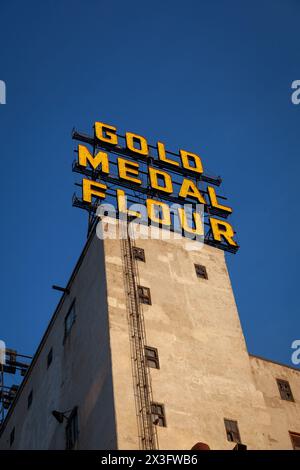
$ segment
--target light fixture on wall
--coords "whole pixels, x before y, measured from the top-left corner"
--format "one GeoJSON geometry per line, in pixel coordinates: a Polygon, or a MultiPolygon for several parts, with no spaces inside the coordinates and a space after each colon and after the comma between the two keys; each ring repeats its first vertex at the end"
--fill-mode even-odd
{"type": "Polygon", "coordinates": [[[65,414],[68,413],[72,410],[69,410],[62,412],[55,410],[54,411],[53,409],[52,414],[59,423],[62,424],[64,419],[66,419],[68,422],[69,417],[65,414]]]}

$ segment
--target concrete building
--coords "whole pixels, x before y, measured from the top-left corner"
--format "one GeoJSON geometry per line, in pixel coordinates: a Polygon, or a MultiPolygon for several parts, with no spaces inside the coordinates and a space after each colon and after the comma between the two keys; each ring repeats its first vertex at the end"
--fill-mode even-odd
{"type": "MultiPolygon", "coordinates": [[[[300,447],[300,371],[248,354],[223,252],[206,244],[201,250],[191,250],[191,242],[184,239],[142,239],[134,241],[114,239],[99,240],[94,230],[90,235],[21,386],[1,428],[0,449],[156,449],[189,450],[198,442],[207,443],[211,449],[232,449],[237,441],[246,444],[248,449],[291,449],[300,447]]],[[[106,224],[103,231],[111,229],[106,224]]]]}

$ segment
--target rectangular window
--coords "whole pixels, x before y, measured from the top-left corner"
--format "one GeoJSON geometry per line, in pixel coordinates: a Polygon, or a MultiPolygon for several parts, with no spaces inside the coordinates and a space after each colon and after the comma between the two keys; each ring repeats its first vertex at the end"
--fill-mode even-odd
{"type": "Polygon", "coordinates": [[[159,403],[152,403],[151,406],[151,412],[154,424],[162,427],[166,427],[166,422],[164,405],[159,403]]]}
{"type": "Polygon", "coordinates": [[[140,261],[145,262],[145,254],[144,249],[137,247],[133,247],[133,255],[135,259],[140,261]]]}
{"type": "Polygon", "coordinates": [[[241,443],[240,436],[237,421],[226,419],[224,419],[225,428],[226,430],[227,440],[231,442],[241,443]]]}
{"type": "Polygon", "coordinates": [[[47,356],[47,367],[48,369],[51,363],[52,363],[53,355],[53,348],[51,348],[47,356]]]}
{"type": "Polygon", "coordinates": [[[78,427],[78,416],[77,407],[75,407],[72,411],[68,419],[66,427],[66,450],[70,450],[74,449],[78,436],[79,432],[78,427]]]}
{"type": "Polygon", "coordinates": [[[28,402],[27,400],[28,408],[29,409],[32,403],[33,397],[33,391],[32,389],[28,396],[28,402]]]}
{"type": "Polygon", "coordinates": [[[295,450],[300,450],[300,434],[296,433],[294,433],[290,432],[290,435],[294,451],[295,450]]]}
{"type": "Polygon", "coordinates": [[[11,432],[10,435],[10,447],[11,447],[14,441],[15,437],[15,427],[14,427],[11,432]]]}
{"type": "Polygon", "coordinates": [[[69,335],[76,318],[75,309],[75,300],[74,300],[65,318],[65,322],[64,324],[65,328],[64,335],[64,339],[69,335]]]}
{"type": "Polygon", "coordinates": [[[294,401],[293,395],[288,381],[279,379],[277,379],[277,383],[281,398],[281,399],[289,401],[294,401]]]}
{"type": "Polygon", "coordinates": [[[138,294],[140,302],[146,304],[151,305],[151,300],[150,289],[147,287],[142,286],[138,286],[138,294]]]}
{"type": "Polygon", "coordinates": [[[147,346],[145,346],[145,357],[148,367],[159,369],[159,361],[158,350],[155,348],[147,346]]]}
{"type": "Polygon", "coordinates": [[[206,279],[207,281],[208,277],[206,267],[202,265],[196,264],[195,263],[195,268],[196,274],[198,278],[206,279]]]}

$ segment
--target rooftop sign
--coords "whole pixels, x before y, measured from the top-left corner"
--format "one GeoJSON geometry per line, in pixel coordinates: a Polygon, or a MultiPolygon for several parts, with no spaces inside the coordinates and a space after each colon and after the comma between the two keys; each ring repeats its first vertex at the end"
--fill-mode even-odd
{"type": "MultiPolygon", "coordinates": [[[[180,149],[178,153],[169,151],[164,143],[159,141],[154,145],[149,144],[145,137],[135,133],[127,132],[123,135],[118,134],[116,127],[102,122],[94,122],[94,135],[91,136],[74,131],[72,138],[80,142],[76,150],[77,158],[73,165],[73,171],[84,175],[81,185],[82,189],[81,199],[74,195],[73,205],[88,210],[91,220],[95,215],[98,207],[104,199],[114,200],[118,213],[130,213],[127,202],[134,203],[141,202],[145,204],[149,221],[163,227],[172,229],[173,221],[171,214],[170,207],[176,207],[181,227],[185,232],[204,235],[204,242],[227,251],[236,252],[238,247],[235,237],[235,233],[230,223],[226,220],[232,212],[232,208],[225,203],[225,198],[217,193],[217,189],[221,184],[221,178],[208,176],[205,172],[201,157],[197,154],[188,150],[180,149]],[[188,217],[185,209],[187,205],[193,208],[191,217],[188,217]],[[200,217],[197,208],[200,204],[203,208],[204,220],[200,217]]],[[[135,212],[136,217],[140,215],[135,212]]]]}

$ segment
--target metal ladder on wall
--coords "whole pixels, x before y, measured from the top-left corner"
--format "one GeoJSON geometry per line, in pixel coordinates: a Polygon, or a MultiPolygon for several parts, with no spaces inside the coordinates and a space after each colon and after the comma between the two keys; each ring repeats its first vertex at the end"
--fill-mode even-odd
{"type": "Polygon", "coordinates": [[[125,285],[127,297],[128,318],[131,348],[132,369],[134,384],[135,398],[141,448],[144,450],[153,450],[158,449],[158,443],[156,427],[153,422],[153,418],[151,413],[152,391],[149,369],[145,361],[145,346],[146,336],[143,315],[138,295],[138,275],[137,264],[133,254],[134,241],[131,240],[128,231],[128,226],[126,222],[126,237],[121,240],[121,244],[125,279],[125,285]]]}

